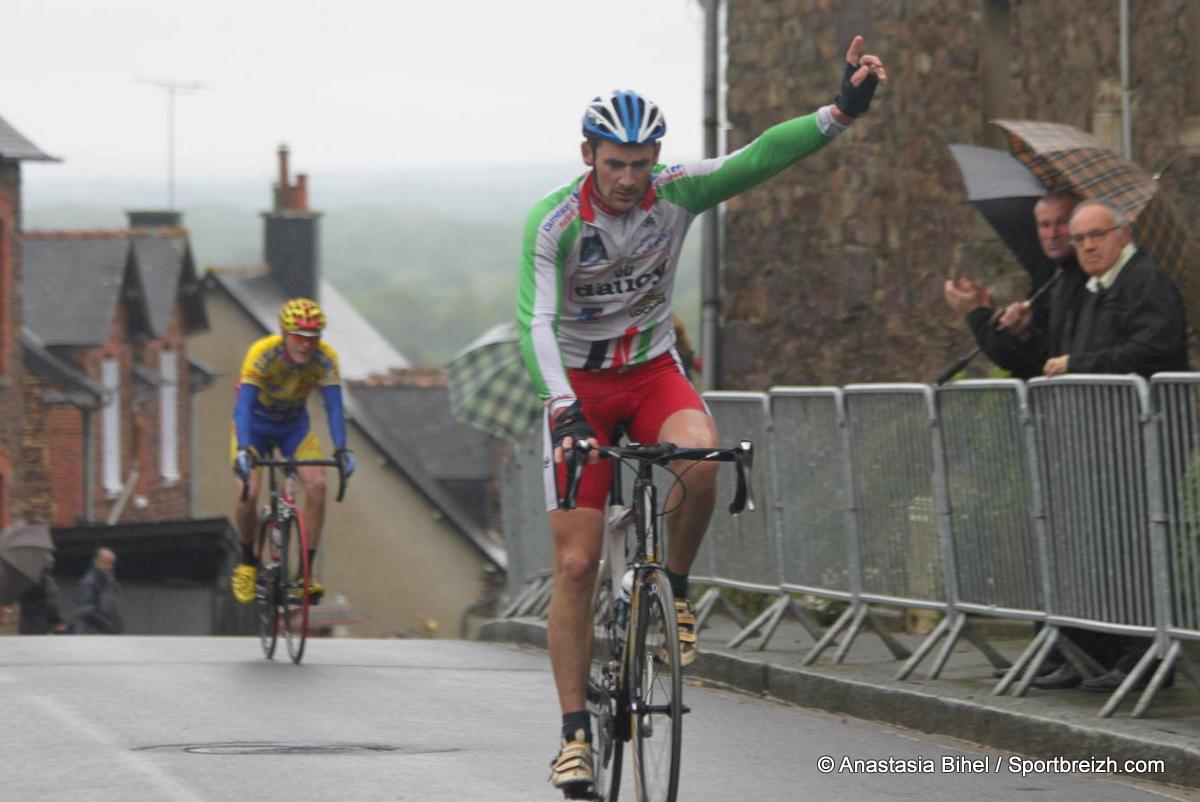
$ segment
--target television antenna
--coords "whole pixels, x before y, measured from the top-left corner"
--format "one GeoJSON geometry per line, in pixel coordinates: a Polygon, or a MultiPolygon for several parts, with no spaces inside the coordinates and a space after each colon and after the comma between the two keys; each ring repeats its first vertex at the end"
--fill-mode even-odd
{"type": "Polygon", "coordinates": [[[174,210],[175,206],[175,98],[179,95],[191,94],[205,88],[203,84],[195,82],[174,81],[163,79],[141,79],[139,83],[157,87],[165,92],[167,99],[167,191],[168,209],[174,210]]]}

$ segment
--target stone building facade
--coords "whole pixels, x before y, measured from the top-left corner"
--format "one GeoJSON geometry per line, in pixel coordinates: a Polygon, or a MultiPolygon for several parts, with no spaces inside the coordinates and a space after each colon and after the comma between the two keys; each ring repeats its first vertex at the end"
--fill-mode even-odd
{"type": "MultiPolygon", "coordinates": [[[[946,143],[961,142],[1003,148],[1003,141],[988,119],[1023,118],[1065,123],[1089,131],[1120,151],[1121,125],[1118,4],[1068,0],[1052,3],[1005,0],[727,0],[729,150],[739,147],[776,122],[830,102],[840,79],[840,61],[853,34],[860,33],[888,65],[891,81],[851,132],[768,183],[726,204],[723,259],[722,387],[761,390],[773,384],[842,384],[855,381],[929,381],[974,344],[962,323],[944,304],[940,287],[947,276],[967,275],[989,284],[1000,302],[1023,297],[1029,279],[980,216],[966,203],[962,181],[946,143]]],[[[1133,160],[1152,173],[1166,167],[1160,185],[1185,221],[1200,203],[1200,5],[1182,0],[1130,3],[1133,160]]],[[[978,358],[971,375],[986,375],[993,366],[978,358]]]]}

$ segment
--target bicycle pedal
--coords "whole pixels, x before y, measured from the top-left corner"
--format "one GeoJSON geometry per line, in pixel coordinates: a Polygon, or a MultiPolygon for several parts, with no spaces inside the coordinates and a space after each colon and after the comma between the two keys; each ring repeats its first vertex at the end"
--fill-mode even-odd
{"type": "Polygon", "coordinates": [[[682,703],[680,707],[681,709],[681,714],[686,714],[691,712],[690,707],[682,703]]]}

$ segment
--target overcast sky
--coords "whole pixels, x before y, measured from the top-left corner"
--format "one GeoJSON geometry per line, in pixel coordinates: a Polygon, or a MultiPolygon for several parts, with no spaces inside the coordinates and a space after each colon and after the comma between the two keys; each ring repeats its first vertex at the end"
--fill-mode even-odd
{"type": "Polygon", "coordinates": [[[575,157],[583,105],[595,94],[615,88],[635,88],[659,103],[666,113],[670,157],[694,157],[701,152],[703,14],[699,0],[395,0],[206,0],[186,3],[173,0],[4,0],[0,20],[0,115],[46,151],[65,160],[63,166],[26,168],[26,180],[35,183],[41,170],[54,170],[56,181],[73,178],[155,179],[166,175],[167,103],[165,92],[143,81],[200,82],[204,89],[176,98],[176,172],[180,183],[208,178],[237,179],[270,172],[278,143],[288,142],[296,167],[311,174],[414,167],[452,168],[457,165],[548,163],[575,157]]]}

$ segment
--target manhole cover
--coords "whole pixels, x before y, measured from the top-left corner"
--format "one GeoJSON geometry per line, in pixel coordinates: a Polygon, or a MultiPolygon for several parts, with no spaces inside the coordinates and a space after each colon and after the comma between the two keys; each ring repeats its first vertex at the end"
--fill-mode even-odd
{"type": "Polygon", "coordinates": [[[213,742],[211,743],[174,744],[138,747],[133,751],[181,751],[196,754],[223,755],[295,755],[385,753],[413,755],[448,753],[460,751],[456,748],[425,747],[408,745],[365,743],[257,742],[213,742]]]}

